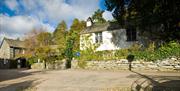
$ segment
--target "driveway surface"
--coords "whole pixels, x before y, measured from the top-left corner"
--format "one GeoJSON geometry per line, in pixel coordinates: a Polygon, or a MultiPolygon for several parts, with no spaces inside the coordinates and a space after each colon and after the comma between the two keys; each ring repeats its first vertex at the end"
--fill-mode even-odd
{"type": "MultiPolygon", "coordinates": [[[[67,70],[66,70],[44,71],[40,70],[15,69],[13,70],[0,70],[0,91],[20,91],[29,88],[29,87],[34,89],[30,91],[83,91],[114,91],[111,89],[119,89],[126,88],[130,89],[129,91],[132,89],[136,89],[137,90],[142,89],[146,90],[150,87],[154,89],[158,90],[166,88],[167,90],[168,91],[168,89],[173,89],[173,91],[180,91],[180,73],[178,72],[159,72],[145,71],[137,72],[139,71],[133,72],[135,71],[100,71],[80,70],[71,70],[73,69],[67,70]]],[[[113,90],[116,91],[121,91],[119,90],[113,90]]]]}

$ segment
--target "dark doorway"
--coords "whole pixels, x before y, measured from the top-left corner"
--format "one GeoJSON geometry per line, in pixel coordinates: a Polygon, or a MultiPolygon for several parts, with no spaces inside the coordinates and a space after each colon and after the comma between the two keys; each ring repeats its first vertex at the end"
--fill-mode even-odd
{"type": "Polygon", "coordinates": [[[20,58],[16,59],[17,61],[17,67],[19,64],[20,68],[26,68],[27,67],[26,63],[26,59],[24,58],[20,58]]]}
{"type": "Polygon", "coordinates": [[[137,32],[135,28],[130,28],[126,30],[127,41],[137,41],[137,32]]]}
{"type": "Polygon", "coordinates": [[[23,58],[21,60],[21,68],[26,68],[26,60],[27,59],[23,58]]]}

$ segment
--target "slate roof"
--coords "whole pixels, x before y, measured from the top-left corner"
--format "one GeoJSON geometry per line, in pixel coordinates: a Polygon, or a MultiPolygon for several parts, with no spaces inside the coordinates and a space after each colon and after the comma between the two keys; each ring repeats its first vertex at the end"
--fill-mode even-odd
{"type": "Polygon", "coordinates": [[[91,27],[87,27],[85,30],[81,31],[80,35],[81,34],[85,34],[98,32],[107,31],[112,31],[116,29],[120,29],[122,27],[116,22],[107,22],[105,23],[100,23],[102,24],[98,23],[94,23],[91,27]]]}
{"type": "Polygon", "coordinates": [[[11,39],[6,38],[5,37],[3,41],[6,41],[9,45],[11,47],[22,48],[26,48],[25,45],[24,41],[11,39]]]}

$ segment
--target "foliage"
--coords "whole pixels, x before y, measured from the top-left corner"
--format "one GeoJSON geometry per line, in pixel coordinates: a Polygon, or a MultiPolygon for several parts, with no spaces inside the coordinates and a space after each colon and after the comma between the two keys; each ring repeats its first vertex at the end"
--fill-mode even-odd
{"type": "Polygon", "coordinates": [[[102,16],[102,15],[104,12],[105,11],[101,11],[99,8],[97,11],[96,10],[92,16],[92,18],[95,22],[100,23],[105,23],[106,21],[102,16]]]}
{"type": "Polygon", "coordinates": [[[28,58],[28,60],[27,60],[30,65],[31,65],[37,62],[38,58],[36,57],[30,57],[32,58],[28,58]]]}
{"type": "Polygon", "coordinates": [[[26,34],[25,41],[25,43],[24,43],[26,47],[25,53],[23,55],[19,55],[19,57],[23,57],[21,56],[28,58],[30,58],[34,56],[35,52],[35,48],[40,45],[38,45],[37,36],[40,32],[36,30],[33,30],[31,31],[30,32],[26,34]]]}
{"type": "Polygon", "coordinates": [[[51,33],[47,32],[40,32],[37,36],[37,40],[39,44],[39,46],[44,46],[52,44],[51,39],[52,41],[52,38],[51,33]]]}
{"type": "Polygon", "coordinates": [[[74,40],[71,38],[70,37],[67,41],[65,53],[65,55],[67,59],[67,60],[71,60],[73,57],[73,50],[74,40]]]}
{"type": "Polygon", "coordinates": [[[80,42],[80,33],[85,27],[85,22],[83,21],[79,21],[78,19],[74,19],[73,24],[72,23],[71,27],[66,36],[66,47],[64,51],[65,53],[65,57],[67,61],[66,62],[66,67],[69,68],[70,68],[72,58],[75,56],[74,54],[79,51],[80,46],[79,42],[80,44],[79,40],[80,42]]]}
{"type": "Polygon", "coordinates": [[[38,34],[37,37],[37,41],[39,45],[39,47],[38,45],[35,49],[35,52],[36,56],[40,58],[41,60],[45,60],[47,56],[50,56],[51,50],[50,46],[51,44],[51,34],[47,32],[42,32],[38,34]]]}
{"type": "Polygon", "coordinates": [[[49,46],[41,46],[43,47],[39,47],[35,49],[36,56],[42,60],[45,60],[47,56],[51,56],[50,55],[51,50],[49,46]]]}
{"type": "Polygon", "coordinates": [[[166,58],[173,56],[180,57],[180,44],[177,42],[172,41],[158,48],[155,48],[154,42],[150,43],[148,48],[142,49],[140,45],[136,44],[131,47],[128,49],[122,49],[114,51],[95,51],[91,49],[90,51],[90,49],[81,51],[81,55],[79,59],[79,60],[83,61],[87,61],[96,60],[96,61],[101,60],[111,60],[126,59],[128,55],[134,55],[134,56],[136,60],[141,59],[147,61],[154,61],[166,58]]]}
{"type": "Polygon", "coordinates": [[[67,26],[65,22],[66,21],[61,21],[53,33],[53,41],[54,41],[56,45],[58,45],[60,55],[62,56],[63,55],[66,48],[66,36],[67,32],[66,29],[67,31],[67,26]]]}
{"type": "Polygon", "coordinates": [[[50,45],[52,45],[52,37],[51,33],[43,31],[36,33],[38,32],[33,31],[31,36],[26,39],[27,40],[25,44],[26,44],[28,48],[27,49],[25,53],[25,55],[22,55],[27,58],[28,58],[29,65],[30,64],[32,64],[39,59],[42,61],[43,60],[49,62],[53,60],[54,59],[48,60],[48,58],[54,54],[54,50],[52,49],[51,49],[50,45]],[[30,46],[27,45],[29,44],[30,46]],[[29,52],[31,53],[28,53],[29,52]]]}
{"type": "Polygon", "coordinates": [[[145,50],[143,51],[137,51],[132,54],[134,54],[136,59],[143,59],[147,61],[155,61],[157,60],[166,58],[174,56],[179,57],[180,55],[180,44],[177,42],[172,41],[166,44],[161,46],[161,47],[157,49],[152,51],[153,50],[149,50],[152,49],[152,45],[154,44],[150,44],[151,46],[145,50]]]}
{"type": "Polygon", "coordinates": [[[68,40],[69,38],[73,39],[74,43],[73,44],[73,51],[75,52],[79,51],[80,45],[80,33],[84,28],[85,30],[85,22],[83,21],[79,21],[78,19],[74,19],[73,24],[71,26],[69,31],[68,32],[67,36],[66,36],[68,40]]]}
{"type": "Polygon", "coordinates": [[[81,43],[85,43],[80,45],[84,47],[82,48],[85,50],[81,50],[80,53],[81,54],[80,57],[76,58],[79,60],[91,60],[96,59],[101,56],[95,55],[94,54],[96,53],[95,50],[99,45],[97,44],[93,44],[91,38],[90,39],[91,34],[89,34],[81,36],[82,39],[80,40],[84,42],[81,43]]]}
{"type": "Polygon", "coordinates": [[[180,1],[178,0],[172,0],[174,1],[168,0],[105,0],[105,5],[106,3],[107,10],[112,11],[113,13],[114,18],[122,25],[126,27],[133,26],[133,27],[137,27],[143,31],[141,32],[147,32],[152,35],[148,37],[152,39],[153,40],[158,39],[166,41],[176,40],[180,40],[180,35],[179,28],[180,28],[179,24],[180,20],[179,15],[180,17],[180,1]]]}
{"type": "Polygon", "coordinates": [[[127,49],[119,49],[121,50],[117,50],[115,53],[116,60],[117,59],[125,59],[127,56],[129,52],[129,50],[127,49]]]}
{"type": "Polygon", "coordinates": [[[160,58],[166,58],[170,56],[178,56],[179,58],[180,54],[180,44],[176,42],[172,41],[171,42],[163,46],[158,49],[158,54],[160,55],[157,55],[162,57],[160,58]]]}

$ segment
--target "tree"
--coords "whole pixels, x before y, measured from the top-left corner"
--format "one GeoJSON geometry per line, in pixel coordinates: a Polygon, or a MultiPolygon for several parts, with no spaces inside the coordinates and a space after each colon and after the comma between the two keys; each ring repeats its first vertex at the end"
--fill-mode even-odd
{"type": "Polygon", "coordinates": [[[85,27],[85,22],[83,21],[79,21],[78,19],[74,19],[73,24],[72,24],[70,29],[67,34],[66,39],[66,48],[65,53],[66,61],[67,65],[66,63],[66,68],[70,68],[71,66],[71,61],[74,56],[74,53],[79,51],[80,45],[80,33],[85,27]]]}
{"type": "Polygon", "coordinates": [[[67,31],[65,30],[67,30],[67,26],[65,22],[66,21],[61,21],[53,33],[53,37],[55,44],[59,46],[60,55],[64,55],[64,51],[66,47],[66,35],[67,31]]]}
{"type": "Polygon", "coordinates": [[[52,38],[51,33],[47,32],[42,32],[38,34],[37,37],[38,42],[40,46],[47,46],[52,44],[51,39],[52,41],[52,38]]]}
{"type": "Polygon", "coordinates": [[[26,50],[24,55],[23,56],[27,58],[28,58],[29,63],[33,64],[32,63],[36,60],[37,60],[37,58],[45,61],[45,65],[46,65],[46,61],[48,61],[47,59],[50,55],[52,52],[52,50],[50,46],[52,44],[51,40],[52,38],[51,33],[43,31],[44,30],[32,30],[32,31],[26,34],[25,42],[26,50]]]}
{"type": "Polygon", "coordinates": [[[71,61],[74,56],[73,54],[74,54],[73,50],[74,46],[73,48],[74,42],[74,38],[70,38],[70,37],[67,39],[66,46],[65,54],[66,58],[66,68],[71,68],[71,61]]]}
{"type": "Polygon", "coordinates": [[[80,33],[84,28],[85,30],[85,22],[83,21],[79,21],[78,19],[74,19],[69,31],[67,35],[67,41],[69,39],[73,39],[74,42],[73,47],[73,51],[77,52],[78,50],[79,52],[80,44],[80,33]]]}
{"type": "Polygon", "coordinates": [[[178,0],[105,0],[106,6],[108,11],[113,11],[113,15],[116,20],[119,21],[120,24],[126,27],[133,26],[138,27],[142,30],[150,33],[152,38],[150,39],[158,39],[166,41],[175,40],[180,40],[180,35],[178,23],[180,22],[180,17],[179,19],[180,13],[180,1],[178,0]]]}
{"type": "Polygon", "coordinates": [[[38,46],[37,35],[41,32],[34,29],[33,30],[27,33],[25,37],[24,44],[26,47],[26,48],[25,52],[23,56],[27,58],[29,58],[33,57],[35,53],[35,48],[38,46]]]}
{"type": "Polygon", "coordinates": [[[37,38],[36,38],[38,42],[38,46],[36,46],[35,51],[35,53],[37,57],[45,62],[45,69],[46,67],[46,63],[47,61],[51,61],[53,60],[48,60],[48,59],[51,55],[52,54],[52,50],[50,46],[52,44],[51,40],[52,38],[51,33],[47,32],[43,32],[45,31],[41,32],[37,35],[37,38]]]}
{"type": "Polygon", "coordinates": [[[106,21],[102,16],[102,15],[104,12],[105,11],[101,11],[99,8],[97,11],[96,10],[92,16],[92,19],[96,22],[101,23],[105,23],[106,21]]]}

